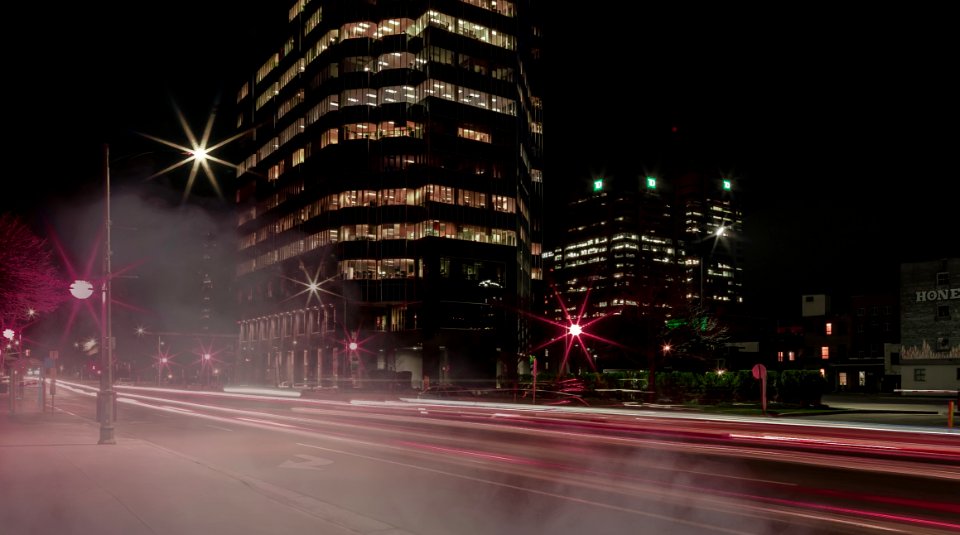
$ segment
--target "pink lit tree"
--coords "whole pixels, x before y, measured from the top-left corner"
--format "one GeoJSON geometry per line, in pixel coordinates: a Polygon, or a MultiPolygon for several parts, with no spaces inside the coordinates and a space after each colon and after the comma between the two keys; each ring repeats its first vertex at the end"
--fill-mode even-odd
{"type": "Polygon", "coordinates": [[[9,214],[0,214],[0,321],[4,325],[16,324],[31,311],[38,313],[53,311],[69,297],[68,286],[51,261],[51,252],[47,247],[46,241],[35,235],[17,216],[9,214]]]}

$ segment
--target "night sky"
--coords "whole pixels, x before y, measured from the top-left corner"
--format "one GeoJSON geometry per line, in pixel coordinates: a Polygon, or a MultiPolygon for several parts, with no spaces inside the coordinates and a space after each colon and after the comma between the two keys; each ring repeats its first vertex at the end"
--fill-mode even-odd
{"type": "MultiPolygon", "coordinates": [[[[759,313],[797,314],[801,293],[826,291],[838,294],[897,289],[898,262],[960,255],[956,118],[955,58],[946,16],[929,13],[759,12],[700,14],[632,6],[627,17],[622,2],[590,2],[591,13],[578,13],[558,5],[546,16],[543,84],[548,226],[562,222],[562,193],[583,187],[593,175],[639,175],[647,172],[670,145],[681,141],[702,165],[714,165],[737,181],[745,212],[747,296],[759,313]]],[[[64,205],[75,208],[101,194],[100,145],[109,141],[114,157],[150,152],[142,166],[161,165],[166,148],[136,135],[136,131],[182,141],[173,105],[179,106],[197,131],[218,99],[233,99],[240,79],[264,59],[260,46],[279,47],[275,30],[259,25],[264,21],[285,21],[288,6],[269,2],[169,1],[120,3],[121,12],[86,4],[60,8],[58,16],[44,21],[43,37],[52,43],[15,57],[7,72],[17,73],[22,100],[12,102],[11,124],[24,126],[13,140],[16,166],[7,170],[8,189],[18,176],[20,193],[3,195],[2,209],[21,212],[34,221],[59,221],[64,205]],[[265,16],[256,7],[272,4],[276,13],[265,16]]],[[[134,179],[137,188],[152,188],[160,200],[166,188],[180,195],[183,175],[145,183],[134,179]]],[[[234,118],[223,115],[215,123],[216,138],[229,134],[234,118]]],[[[118,190],[130,186],[117,176],[118,190]]]]}
{"type": "Polygon", "coordinates": [[[611,17],[617,3],[599,2],[609,8],[569,16],[568,24],[591,29],[580,38],[564,39],[568,25],[559,24],[558,39],[548,44],[547,62],[561,77],[546,89],[545,135],[550,179],[554,184],[584,180],[584,174],[643,174],[673,142],[681,141],[700,162],[736,179],[745,214],[746,265],[745,290],[758,315],[770,313],[798,315],[801,293],[825,292],[840,295],[876,291],[898,292],[899,262],[936,259],[960,254],[960,191],[954,159],[958,136],[950,125],[958,118],[951,72],[950,33],[933,13],[830,12],[701,13],[645,7],[628,19],[611,17]]]}

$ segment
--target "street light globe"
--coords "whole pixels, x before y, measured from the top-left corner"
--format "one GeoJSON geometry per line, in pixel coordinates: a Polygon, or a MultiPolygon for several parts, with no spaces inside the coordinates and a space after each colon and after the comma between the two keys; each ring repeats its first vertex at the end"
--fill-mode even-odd
{"type": "Polygon", "coordinates": [[[199,146],[189,151],[189,152],[196,161],[202,162],[208,159],[209,151],[206,147],[199,146]]]}
{"type": "Polygon", "coordinates": [[[356,350],[358,348],[358,344],[355,342],[350,342],[349,345],[349,349],[352,351],[356,350]]]}
{"type": "Polygon", "coordinates": [[[83,280],[77,280],[70,284],[69,290],[72,296],[78,299],[88,299],[93,293],[93,285],[89,281],[83,280]]]}
{"type": "Polygon", "coordinates": [[[8,328],[3,331],[3,336],[9,340],[13,339],[15,335],[15,332],[11,329],[8,328]]]}
{"type": "Polygon", "coordinates": [[[582,327],[578,324],[573,324],[569,326],[568,330],[570,335],[575,336],[579,336],[582,332],[582,327]]]}

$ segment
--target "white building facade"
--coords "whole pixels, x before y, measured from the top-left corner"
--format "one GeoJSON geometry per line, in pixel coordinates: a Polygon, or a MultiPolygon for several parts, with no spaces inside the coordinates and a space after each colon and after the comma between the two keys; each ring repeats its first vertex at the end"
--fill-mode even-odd
{"type": "Polygon", "coordinates": [[[899,358],[902,390],[960,390],[960,257],[933,261],[902,264],[900,285],[901,299],[901,346],[899,358]]]}

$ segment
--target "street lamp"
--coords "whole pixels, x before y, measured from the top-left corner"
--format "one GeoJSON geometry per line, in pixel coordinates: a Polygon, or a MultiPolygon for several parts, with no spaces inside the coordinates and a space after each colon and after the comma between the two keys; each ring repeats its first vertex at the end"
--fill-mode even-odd
{"type": "MultiPolygon", "coordinates": [[[[101,361],[100,388],[98,394],[98,413],[100,421],[100,436],[98,444],[116,444],[113,423],[115,418],[114,409],[115,393],[113,389],[113,371],[111,289],[111,230],[109,145],[103,144],[103,166],[105,186],[105,211],[104,215],[105,237],[105,247],[103,263],[103,279],[101,289],[101,345],[100,349],[101,361]]],[[[93,285],[87,281],[78,280],[70,285],[70,294],[79,299],[89,298],[93,293],[93,285]]]]}
{"type": "Polygon", "coordinates": [[[116,444],[113,423],[115,416],[114,412],[115,394],[113,387],[113,351],[111,293],[111,254],[111,224],[109,145],[104,143],[105,219],[104,217],[105,233],[104,270],[101,310],[102,314],[101,327],[103,333],[101,345],[101,356],[104,369],[101,379],[100,389],[102,406],[99,444],[116,444]]]}
{"type": "MultiPolygon", "coordinates": [[[[14,414],[16,410],[16,401],[19,382],[18,377],[18,363],[11,364],[8,387],[9,405],[10,414],[14,414]]],[[[7,349],[13,349],[14,340],[16,333],[13,329],[7,328],[2,333],[3,337],[7,339],[7,349]]],[[[0,351],[0,362],[6,358],[0,351]]]]}
{"type": "Polygon", "coordinates": [[[168,361],[168,357],[160,357],[158,365],[158,386],[161,386],[162,380],[162,371],[166,366],[168,361]]]}
{"type": "Polygon", "coordinates": [[[211,367],[210,361],[213,356],[209,353],[203,353],[203,360],[201,365],[202,369],[201,371],[206,378],[207,386],[210,382],[210,365],[211,367]]]}

